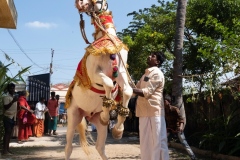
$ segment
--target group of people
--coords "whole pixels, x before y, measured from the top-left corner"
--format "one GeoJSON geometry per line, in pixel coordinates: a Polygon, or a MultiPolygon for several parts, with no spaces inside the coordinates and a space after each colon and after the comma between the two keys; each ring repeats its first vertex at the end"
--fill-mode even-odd
{"type": "MultiPolygon", "coordinates": [[[[169,160],[168,143],[168,135],[171,133],[177,133],[180,141],[184,145],[192,160],[196,158],[186,140],[183,132],[185,125],[184,116],[177,107],[171,105],[171,97],[167,95],[163,96],[164,85],[165,81],[163,72],[159,68],[165,60],[165,55],[161,52],[152,52],[147,59],[148,67],[136,86],[136,88],[133,88],[133,93],[138,96],[136,104],[136,116],[139,117],[140,144],[141,160],[169,160]]],[[[4,106],[4,114],[3,121],[5,130],[3,146],[3,154],[13,154],[9,149],[9,144],[14,125],[18,124],[19,129],[18,136],[18,142],[22,143],[27,140],[31,136],[41,137],[44,132],[44,115],[47,111],[49,115],[48,128],[48,135],[57,135],[56,128],[57,130],[58,101],[59,97],[55,96],[55,92],[51,92],[51,98],[45,106],[45,98],[40,98],[40,101],[36,105],[35,111],[32,111],[26,100],[27,92],[21,92],[20,97],[14,96],[15,90],[15,85],[11,82],[8,86],[8,94],[3,98],[4,106]],[[31,124],[33,124],[33,134],[31,128],[31,124]]]]}
{"type": "Polygon", "coordinates": [[[49,99],[47,105],[44,103],[46,102],[45,98],[41,97],[39,101],[36,105],[34,110],[32,110],[27,101],[28,91],[22,91],[15,95],[15,84],[11,83],[7,85],[7,92],[3,98],[3,119],[4,131],[2,155],[10,155],[14,154],[10,151],[9,146],[12,135],[14,126],[18,128],[17,138],[19,144],[26,142],[32,136],[39,137],[43,136],[44,132],[44,122],[46,112],[49,116],[48,122],[48,135],[57,135],[57,122],[58,108],[59,102],[58,104],[59,97],[55,96],[55,92],[51,92],[51,99],[49,99]]]}
{"type": "Polygon", "coordinates": [[[35,110],[36,120],[33,127],[34,129],[34,136],[38,137],[42,137],[44,133],[44,120],[48,121],[47,122],[47,132],[46,134],[51,136],[52,135],[57,135],[56,129],[57,131],[57,126],[58,116],[57,118],[58,112],[58,108],[59,104],[58,99],[59,101],[59,97],[57,94],[55,97],[55,92],[51,92],[51,99],[48,100],[47,106],[45,105],[46,99],[42,97],[41,97],[39,102],[36,105],[35,110]],[[48,119],[45,119],[45,114],[49,115],[48,116],[48,119]]]}
{"type": "Polygon", "coordinates": [[[168,141],[168,135],[177,133],[180,141],[183,144],[192,160],[196,159],[196,158],[186,140],[183,132],[185,125],[185,115],[183,115],[177,107],[171,105],[171,97],[168,95],[163,95],[164,86],[165,82],[164,75],[160,68],[162,64],[165,60],[165,55],[161,52],[152,52],[147,59],[148,68],[146,69],[144,74],[139,81],[136,86],[136,88],[133,88],[133,93],[138,96],[136,104],[136,117],[139,117],[139,126],[140,144],[141,160],[169,160],[168,141]]]}

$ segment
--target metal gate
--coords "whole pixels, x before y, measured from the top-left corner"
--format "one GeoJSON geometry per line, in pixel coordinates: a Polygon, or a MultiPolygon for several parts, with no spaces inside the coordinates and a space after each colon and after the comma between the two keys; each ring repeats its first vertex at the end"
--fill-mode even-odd
{"type": "Polygon", "coordinates": [[[35,105],[38,101],[39,101],[40,97],[44,97],[47,101],[49,99],[50,95],[50,73],[46,73],[48,74],[44,74],[29,76],[28,79],[28,92],[29,90],[28,102],[35,105]]]}

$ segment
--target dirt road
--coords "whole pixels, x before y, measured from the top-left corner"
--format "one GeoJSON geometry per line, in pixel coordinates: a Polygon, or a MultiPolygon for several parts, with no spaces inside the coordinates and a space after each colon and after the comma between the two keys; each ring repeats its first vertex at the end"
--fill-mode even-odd
{"type": "MultiPolygon", "coordinates": [[[[64,160],[64,149],[66,141],[65,137],[66,131],[66,127],[58,127],[58,131],[59,135],[50,137],[48,136],[40,137],[42,138],[30,137],[29,141],[22,144],[18,144],[16,140],[12,140],[10,144],[11,150],[16,154],[9,156],[2,156],[2,159],[9,160],[64,160]]],[[[106,143],[106,153],[109,159],[110,160],[140,160],[140,156],[139,141],[137,137],[133,135],[124,136],[121,140],[114,140],[109,133],[106,143]]],[[[84,152],[83,152],[79,145],[79,139],[77,134],[75,134],[73,142],[73,151],[71,156],[71,160],[102,160],[93,146],[90,147],[93,152],[88,158],[84,152]]],[[[186,155],[176,151],[169,147],[169,152],[172,160],[186,160],[190,159],[186,155]]],[[[93,137],[96,138],[96,132],[92,132],[93,137]]]]}

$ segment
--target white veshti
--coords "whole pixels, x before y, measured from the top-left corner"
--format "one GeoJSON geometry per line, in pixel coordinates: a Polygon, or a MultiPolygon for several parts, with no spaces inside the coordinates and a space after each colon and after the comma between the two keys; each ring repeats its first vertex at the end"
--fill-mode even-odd
{"type": "Polygon", "coordinates": [[[97,130],[96,148],[103,160],[107,160],[108,159],[105,153],[105,143],[107,136],[107,125],[110,117],[109,113],[114,107],[116,110],[116,103],[114,103],[114,99],[119,98],[122,94],[122,101],[117,109],[118,111],[117,122],[112,131],[113,137],[121,140],[124,128],[123,124],[129,112],[128,107],[128,103],[132,95],[132,89],[128,82],[128,76],[126,67],[128,51],[126,46],[117,38],[111,12],[107,8],[106,0],[76,0],[75,5],[79,12],[86,12],[91,15],[93,24],[95,28],[95,33],[94,35],[95,41],[86,48],[86,52],[83,58],[79,64],[73,81],[66,96],[66,103],[68,122],[66,139],[67,143],[65,147],[65,159],[69,160],[72,152],[72,142],[76,127],[77,127],[80,134],[80,143],[86,153],[87,153],[86,147],[88,143],[85,133],[86,125],[84,117],[96,126],[97,130]]]}

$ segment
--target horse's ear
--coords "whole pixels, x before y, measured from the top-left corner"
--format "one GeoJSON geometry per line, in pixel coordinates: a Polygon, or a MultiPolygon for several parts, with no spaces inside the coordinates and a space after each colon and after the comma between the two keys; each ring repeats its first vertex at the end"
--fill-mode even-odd
{"type": "Polygon", "coordinates": [[[75,7],[78,3],[77,4],[78,0],[75,0],[75,7]]]}
{"type": "Polygon", "coordinates": [[[75,0],[75,6],[78,10],[78,5],[80,4],[76,3],[79,1],[77,0],[75,0]]]}
{"type": "Polygon", "coordinates": [[[80,9],[80,7],[78,1],[79,3],[79,0],[75,0],[75,6],[79,11],[80,9]]]}

